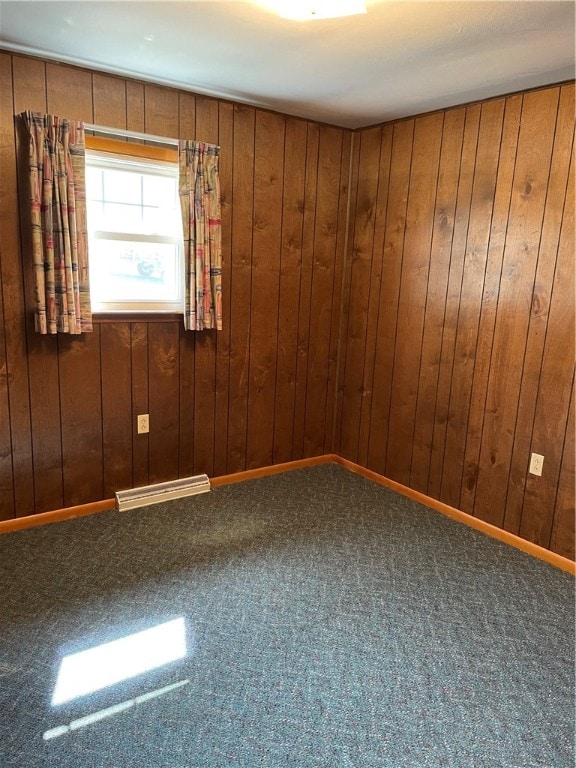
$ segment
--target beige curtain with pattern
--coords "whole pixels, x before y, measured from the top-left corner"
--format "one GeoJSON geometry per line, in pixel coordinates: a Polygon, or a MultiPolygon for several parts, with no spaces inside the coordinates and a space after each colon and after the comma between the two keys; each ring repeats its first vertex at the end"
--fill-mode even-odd
{"type": "Polygon", "coordinates": [[[186,330],[222,329],[222,292],[221,279],[222,273],[221,252],[221,207],[218,166],[219,162],[219,147],[204,143],[182,140],[179,144],[179,190],[183,222],[183,233],[186,269],[184,322],[186,330]]]}
{"type": "Polygon", "coordinates": [[[32,253],[34,277],[35,329],[42,334],[70,333],[77,334],[92,330],[92,322],[89,287],[85,181],[85,145],[83,124],[53,116],[27,111],[21,115],[29,135],[30,206],[32,227],[32,253]]]}

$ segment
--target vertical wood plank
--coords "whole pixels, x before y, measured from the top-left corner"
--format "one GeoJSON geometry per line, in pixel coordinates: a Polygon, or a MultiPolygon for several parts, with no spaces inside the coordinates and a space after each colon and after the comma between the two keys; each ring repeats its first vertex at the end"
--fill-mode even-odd
{"type": "Polygon", "coordinates": [[[466,109],[466,114],[454,226],[446,302],[446,307],[444,317],[436,399],[432,447],[428,485],[428,494],[435,498],[440,498],[443,472],[445,443],[448,417],[450,390],[454,360],[454,354],[458,316],[460,309],[460,295],[464,263],[465,246],[469,222],[470,206],[475,169],[475,164],[481,106],[476,104],[466,109]]]}
{"type": "Polygon", "coordinates": [[[58,340],[62,424],[62,448],[64,491],[64,507],[101,500],[103,496],[102,404],[100,348],[100,327],[96,324],[93,332],[74,337],[67,335],[59,335],[58,340]]]}
{"type": "Polygon", "coordinates": [[[116,491],[133,488],[132,464],[133,442],[131,341],[130,322],[118,322],[116,323],[103,323],[100,328],[102,399],[103,471],[103,488],[104,498],[112,498],[116,491]]]}
{"type": "Polygon", "coordinates": [[[132,447],[133,483],[134,487],[146,486],[149,482],[149,433],[137,434],[137,415],[149,414],[149,370],[148,347],[148,323],[142,322],[133,322],[130,324],[131,338],[132,405],[132,447]]]}
{"type": "Polygon", "coordinates": [[[304,430],[309,358],[309,335],[311,308],[312,268],[314,248],[314,235],[317,199],[317,184],[319,145],[319,126],[308,122],[305,188],[303,223],[302,263],[298,320],[298,336],[295,399],[292,459],[295,460],[303,457],[304,430]]]}
{"type": "Polygon", "coordinates": [[[576,438],[575,433],[575,399],[573,382],[567,425],[567,429],[564,444],[563,457],[556,501],[550,548],[553,551],[572,560],[576,559],[575,540],[575,505],[574,501],[576,476],[575,469],[576,462],[575,449],[576,438]]]}
{"type": "Polygon", "coordinates": [[[92,83],[91,75],[89,71],[69,67],[48,61],[46,65],[46,83],[47,105],[49,113],[64,118],[89,122],[93,122],[92,83]]]}
{"type": "Polygon", "coordinates": [[[459,506],[464,464],[465,444],[478,335],[478,328],[488,251],[488,246],[495,192],[500,144],[503,124],[504,100],[495,100],[482,105],[476,157],[476,168],[473,185],[460,297],[460,310],[458,315],[444,454],[441,488],[441,497],[448,504],[455,507],[459,506]]]}
{"type": "Polygon", "coordinates": [[[383,256],[383,271],[387,280],[382,280],[379,305],[376,352],[374,371],[374,389],[372,403],[372,418],[368,450],[368,467],[385,475],[389,425],[392,377],[402,266],[406,217],[414,128],[414,120],[396,123],[393,129],[392,148],[383,256]]]}
{"type": "Polygon", "coordinates": [[[178,469],[179,447],[178,443],[179,407],[179,324],[175,322],[148,322],[149,399],[150,430],[149,437],[149,483],[155,483],[176,479],[178,469]]]}
{"type": "Polygon", "coordinates": [[[148,134],[177,138],[179,134],[178,112],[179,104],[177,91],[163,87],[146,83],[144,87],[144,129],[148,134]]]}
{"type": "Polygon", "coordinates": [[[250,309],[252,294],[252,229],[254,182],[254,140],[255,112],[253,108],[236,105],[234,109],[234,143],[232,237],[231,334],[230,343],[230,368],[229,425],[227,473],[242,471],[246,468],[247,412],[248,402],[248,374],[250,354],[250,309]]]}
{"type": "Polygon", "coordinates": [[[278,316],[275,414],[274,422],[273,464],[292,460],[292,441],[294,422],[298,328],[297,324],[301,270],[302,239],[307,129],[307,123],[301,120],[288,118],[286,122],[283,167],[283,199],[278,316]]]}
{"type": "Polygon", "coordinates": [[[433,438],[435,407],[440,366],[442,337],[446,307],[446,300],[452,243],[454,231],[456,204],[466,109],[449,110],[445,115],[438,177],[426,305],[418,385],[418,393],[415,417],[415,439],[412,446],[410,486],[422,492],[427,492],[433,438]]]}
{"type": "Polygon", "coordinates": [[[346,238],[348,226],[348,205],[351,183],[352,133],[347,131],[343,133],[342,143],[337,232],[336,243],[336,257],[334,271],[334,280],[332,298],[332,322],[330,334],[330,345],[328,367],[328,392],[326,408],[326,425],[325,432],[324,453],[334,453],[339,442],[336,427],[338,401],[340,396],[339,369],[340,350],[345,348],[340,333],[343,320],[343,302],[345,277],[344,273],[346,246],[346,238]]]}
{"type": "MultiPolygon", "coordinates": [[[[199,332],[190,332],[194,339],[195,350],[194,357],[194,400],[195,404],[194,415],[194,461],[195,473],[204,473],[213,476],[215,436],[215,384],[216,337],[218,332],[213,329],[199,332]]],[[[218,144],[218,102],[213,99],[196,97],[196,140],[218,144]]]]}
{"type": "MultiPolygon", "coordinates": [[[[179,335],[179,411],[180,415],[179,426],[179,454],[178,477],[188,477],[194,475],[194,428],[196,415],[195,410],[195,389],[194,385],[195,369],[195,333],[186,331],[182,322],[180,322],[179,335]]],[[[196,100],[193,94],[179,93],[179,138],[183,140],[196,140],[196,100]]]]}
{"type": "Polygon", "coordinates": [[[480,466],[474,510],[476,516],[499,526],[503,524],[505,512],[505,502],[522,371],[535,274],[537,255],[549,175],[559,93],[559,88],[527,93],[524,98],[514,182],[495,329],[480,458],[480,466]],[[501,374],[505,365],[506,375],[501,374]]]}
{"type": "Polygon", "coordinates": [[[354,226],[348,302],[350,306],[346,334],[346,356],[343,392],[343,408],[346,412],[346,418],[342,423],[340,448],[346,457],[357,462],[360,423],[363,395],[364,366],[373,252],[373,245],[382,138],[382,129],[377,127],[361,133],[359,162],[362,172],[359,176],[355,208],[353,212],[354,226]]]}
{"type": "Polygon", "coordinates": [[[392,145],[392,126],[387,125],[383,127],[378,174],[378,186],[372,247],[372,266],[370,280],[370,290],[367,314],[368,318],[365,351],[359,436],[358,463],[366,465],[368,457],[370,422],[373,395],[378,317],[378,303],[382,290],[384,242],[392,145]]]}
{"type": "Polygon", "coordinates": [[[539,381],[545,345],[549,343],[547,333],[550,299],[556,265],[563,215],[569,214],[564,204],[568,190],[574,186],[574,176],[569,179],[570,161],[574,132],[574,85],[561,89],[550,174],[545,207],[532,300],[520,390],[518,397],[518,417],[516,423],[505,509],[504,528],[518,535],[523,503],[527,470],[539,381]]]}
{"type": "Polygon", "coordinates": [[[341,288],[339,300],[338,355],[336,370],[337,383],[334,407],[333,434],[333,449],[338,454],[343,455],[342,446],[342,428],[345,423],[347,416],[344,410],[344,394],[346,379],[347,345],[347,331],[350,321],[350,314],[353,308],[350,298],[350,291],[352,272],[353,250],[355,229],[353,212],[355,211],[359,185],[360,165],[359,160],[361,143],[358,136],[354,132],[350,139],[350,157],[348,191],[346,202],[344,230],[341,234],[342,252],[342,271],[341,288]]]}
{"type": "MultiPolygon", "coordinates": [[[[0,240],[2,244],[1,276],[4,308],[4,335],[6,354],[5,364],[9,404],[11,447],[11,462],[4,462],[4,472],[13,472],[14,508],[16,516],[31,514],[34,510],[34,477],[33,473],[29,386],[29,370],[26,331],[26,309],[23,291],[23,263],[21,252],[18,209],[14,106],[12,82],[12,56],[0,52],[0,167],[2,182],[0,186],[0,240]]],[[[10,514],[12,507],[9,501],[3,515],[10,514]]],[[[11,487],[8,479],[4,485],[11,487]]]]}
{"type": "MultiPolygon", "coordinates": [[[[37,334],[34,329],[33,311],[34,297],[33,277],[29,255],[32,251],[29,205],[30,193],[28,175],[28,144],[26,132],[19,130],[16,136],[16,143],[19,169],[18,178],[18,194],[20,201],[20,220],[21,244],[24,272],[24,293],[27,310],[26,322],[29,380],[30,414],[32,429],[32,442],[34,481],[34,512],[42,512],[64,507],[63,486],[60,395],[57,337],[37,334]]],[[[14,87],[14,108],[17,115],[28,108],[42,113],[47,112],[45,63],[32,59],[13,57],[14,87]]]]}
{"type": "MultiPolygon", "coordinates": [[[[574,159],[573,155],[567,194],[549,311],[545,348],[543,353],[530,450],[545,456],[542,477],[527,474],[519,535],[544,547],[549,547],[562,459],[562,447],[564,443],[574,371],[575,329],[574,285],[575,275],[574,250],[575,235],[574,222],[575,193],[574,186],[574,159]]],[[[527,455],[526,464],[530,461],[527,455]]]]}
{"type": "Polygon", "coordinates": [[[103,125],[124,130],[127,126],[127,101],[126,82],[120,78],[97,73],[93,73],[92,78],[93,110],[93,117],[95,125],[103,125]]]}
{"type": "Polygon", "coordinates": [[[442,113],[417,119],[415,123],[408,203],[407,208],[397,326],[392,379],[388,447],[386,462],[387,476],[405,484],[409,483],[417,394],[417,385],[422,342],[432,236],[432,225],[436,199],[436,192],[442,135],[443,117],[442,113]]]}
{"type": "Polygon", "coordinates": [[[138,132],[143,132],[145,129],[145,122],[144,117],[145,111],[144,84],[128,80],[126,83],[126,117],[127,129],[138,132]]]}
{"type": "MultiPolygon", "coordinates": [[[[11,433],[10,429],[9,390],[8,386],[9,376],[7,361],[6,335],[5,330],[6,321],[2,291],[0,289],[0,520],[5,520],[13,518],[15,513],[11,433]]],[[[0,53],[0,89],[12,89],[12,62],[10,58],[0,53]]],[[[10,138],[0,127],[0,169],[4,178],[4,155],[10,146],[10,138]]],[[[2,224],[3,216],[2,212],[7,201],[0,190],[0,228],[2,224]]],[[[2,241],[0,245],[0,278],[3,274],[2,265],[3,258],[9,258],[2,253],[2,241]]]]}
{"type": "Polygon", "coordinates": [[[464,470],[460,500],[461,509],[472,515],[479,469],[479,460],[493,338],[502,269],[504,249],[508,224],[522,105],[522,96],[514,96],[506,99],[504,122],[489,243],[476,351],[473,382],[464,456],[464,470]]]}
{"type": "Polygon", "coordinates": [[[222,102],[219,106],[219,128],[218,143],[221,149],[220,158],[220,174],[222,217],[222,272],[223,308],[222,331],[216,334],[215,420],[214,475],[218,477],[227,473],[228,423],[229,417],[229,386],[231,315],[231,280],[232,276],[231,261],[232,177],[233,165],[233,106],[222,102]]]}
{"type": "Polygon", "coordinates": [[[251,308],[251,334],[248,414],[247,464],[248,468],[270,465],[273,459],[275,389],[278,325],[278,303],[282,210],[282,190],[284,147],[284,118],[273,114],[258,111],[256,115],[255,138],[256,165],[255,169],[253,257],[253,290],[251,308]]]}
{"type": "Polygon", "coordinates": [[[314,253],[311,295],[311,313],[309,329],[309,360],[304,433],[304,457],[322,454],[325,440],[327,396],[328,398],[330,336],[333,306],[332,296],[334,287],[341,164],[342,130],[322,126],[320,130],[316,221],[315,219],[314,253]]]}

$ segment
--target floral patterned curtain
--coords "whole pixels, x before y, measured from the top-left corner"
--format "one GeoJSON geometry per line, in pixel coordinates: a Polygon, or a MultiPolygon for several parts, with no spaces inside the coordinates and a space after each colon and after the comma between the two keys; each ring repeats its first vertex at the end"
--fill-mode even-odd
{"type": "Polygon", "coordinates": [[[183,222],[183,230],[186,272],[184,322],[186,330],[222,329],[221,256],[221,210],[218,168],[220,147],[204,143],[183,140],[179,144],[179,190],[183,222]]]}
{"type": "Polygon", "coordinates": [[[34,310],[36,331],[42,334],[70,333],[77,334],[92,330],[88,271],[87,226],[85,191],[85,149],[83,124],[48,115],[26,111],[22,116],[29,135],[30,200],[32,229],[32,252],[34,276],[35,304],[34,310]]]}

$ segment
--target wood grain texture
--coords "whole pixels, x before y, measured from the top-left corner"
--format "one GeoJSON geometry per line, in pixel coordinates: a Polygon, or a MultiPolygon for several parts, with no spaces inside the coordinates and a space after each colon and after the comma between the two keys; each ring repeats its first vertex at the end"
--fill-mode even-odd
{"type": "MultiPolygon", "coordinates": [[[[390,160],[364,179],[373,191],[387,188],[386,208],[379,207],[372,228],[374,255],[383,230],[382,268],[376,259],[358,280],[358,263],[347,264],[344,281],[357,288],[346,292],[347,331],[341,336],[344,389],[341,398],[340,454],[443,503],[462,510],[544,547],[573,557],[574,540],[573,436],[568,414],[574,362],[574,212],[571,158],[574,134],[574,85],[568,83],[383,126],[393,132],[390,160]],[[542,479],[527,474],[531,451],[545,454],[542,479]],[[360,381],[354,360],[374,372],[360,381]]],[[[350,226],[367,227],[361,212],[368,207],[359,197],[350,226]]],[[[354,233],[354,243],[361,243],[366,230],[354,233]]]]}
{"type": "Polygon", "coordinates": [[[323,454],[324,436],[327,428],[326,415],[329,388],[335,384],[329,373],[330,339],[335,298],[334,293],[336,250],[338,225],[340,179],[342,168],[342,130],[322,126],[320,130],[319,141],[317,200],[313,249],[314,253],[312,273],[310,321],[309,325],[307,381],[303,456],[308,457],[323,454]]]}
{"type": "Polygon", "coordinates": [[[574,552],[573,360],[564,350],[573,347],[573,178],[574,84],[556,86],[352,132],[176,90],[22,56],[0,53],[0,299],[0,519],[97,500],[128,484],[135,486],[205,471],[218,476],[335,452],[405,485],[571,558],[574,552]],[[96,331],[79,339],[43,339],[33,332],[28,230],[21,205],[26,181],[17,170],[25,149],[15,129],[14,114],[29,108],[110,126],[221,144],[225,330],[221,333],[188,334],[177,317],[96,318],[96,331]],[[530,451],[545,453],[544,473],[540,480],[526,474],[530,451]],[[136,415],[150,413],[150,435],[136,435],[136,415]]]}
{"type": "Polygon", "coordinates": [[[523,366],[537,260],[549,176],[559,94],[559,88],[525,94],[518,143],[518,151],[510,209],[510,214],[496,317],[484,420],[479,474],[477,486],[474,513],[492,524],[502,526],[505,518],[505,502],[518,408],[518,396],[521,386],[523,366]]]}
{"type": "Polygon", "coordinates": [[[131,330],[129,322],[119,322],[112,324],[101,324],[100,329],[102,399],[103,478],[104,498],[113,497],[116,491],[133,488],[132,460],[133,440],[132,394],[131,330]]]}
{"type": "Polygon", "coordinates": [[[575,428],[575,390],[573,381],[566,433],[563,448],[563,457],[556,501],[550,548],[554,552],[571,559],[576,559],[575,538],[575,507],[574,500],[576,473],[575,474],[576,458],[575,445],[576,441],[575,428]]]}
{"type": "Polygon", "coordinates": [[[283,463],[292,460],[292,443],[294,420],[298,326],[295,320],[298,316],[299,306],[303,242],[302,215],[304,208],[304,192],[307,137],[307,127],[305,122],[295,119],[288,119],[286,123],[283,165],[283,208],[280,259],[278,308],[278,342],[275,385],[276,391],[273,448],[273,463],[283,463]]]}
{"type": "Polygon", "coordinates": [[[435,417],[435,407],[441,360],[442,338],[455,218],[456,200],[454,193],[458,183],[466,113],[463,108],[445,113],[436,195],[426,307],[425,312],[414,429],[416,437],[412,445],[410,486],[425,493],[428,484],[435,417]]]}
{"type": "Polygon", "coordinates": [[[255,167],[255,178],[252,271],[251,331],[248,404],[247,469],[272,464],[278,324],[278,305],[281,239],[283,163],[284,151],[284,121],[277,115],[262,113],[256,115],[255,136],[255,153],[261,161],[255,167]]]}
{"type": "MultiPolygon", "coordinates": [[[[21,249],[17,191],[18,183],[16,164],[16,136],[17,124],[14,117],[13,76],[12,57],[0,52],[0,174],[2,181],[0,185],[0,241],[2,245],[1,279],[3,296],[5,357],[5,379],[9,404],[11,460],[3,462],[3,471],[12,473],[14,500],[14,511],[16,515],[26,515],[35,511],[29,385],[29,369],[26,338],[26,312],[25,297],[22,289],[24,261],[21,249]]],[[[0,485],[9,488],[10,484],[7,478],[0,485]]]]}
{"type": "Polygon", "coordinates": [[[417,400],[417,387],[428,283],[433,224],[443,123],[443,115],[439,113],[428,117],[418,119],[415,124],[404,240],[404,245],[400,286],[391,389],[388,448],[386,462],[387,474],[403,484],[409,481],[416,406],[417,400]]]}

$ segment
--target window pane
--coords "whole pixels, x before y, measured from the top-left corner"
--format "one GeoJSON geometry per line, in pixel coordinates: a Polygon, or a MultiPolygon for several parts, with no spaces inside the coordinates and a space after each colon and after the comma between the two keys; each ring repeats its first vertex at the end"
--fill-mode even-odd
{"type": "Polygon", "coordinates": [[[153,177],[145,175],[143,177],[143,204],[148,206],[165,207],[175,207],[177,202],[177,191],[174,178],[158,176],[153,177]]]}
{"type": "Polygon", "coordinates": [[[107,155],[88,154],[87,179],[87,201],[90,242],[90,267],[91,295],[96,311],[129,309],[132,302],[138,302],[138,309],[181,309],[183,302],[183,270],[182,227],[178,187],[178,164],[161,164],[136,157],[129,158],[107,155]],[[152,243],[157,237],[174,242],[152,243]],[[165,303],[159,308],[157,302],[165,303]]]}
{"type": "Polygon", "coordinates": [[[140,234],[145,231],[143,226],[142,217],[142,207],[135,205],[112,203],[106,202],[104,205],[104,218],[100,229],[105,231],[129,233],[131,232],[140,234]]]}
{"type": "Polygon", "coordinates": [[[107,201],[140,205],[142,201],[142,175],[139,173],[126,171],[104,170],[104,196],[107,201]]]}
{"type": "Polygon", "coordinates": [[[103,200],[103,170],[88,166],[86,169],[86,187],[87,199],[98,200],[103,200]]]}
{"type": "Polygon", "coordinates": [[[92,239],[90,245],[91,294],[95,302],[99,303],[109,301],[178,301],[180,294],[180,250],[177,244],[153,243],[92,239]]]}

